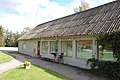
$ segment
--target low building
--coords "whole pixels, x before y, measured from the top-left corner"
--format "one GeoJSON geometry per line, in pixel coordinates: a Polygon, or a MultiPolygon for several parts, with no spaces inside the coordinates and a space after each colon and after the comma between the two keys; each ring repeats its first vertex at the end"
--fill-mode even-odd
{"type": "Polygon", "coordinates": [[[105,50],[102,51],[105,51],[101,53],[101,46],[97,44],[97,40],[96,39],[98,35],[112,32],[120,29],[120,1],[114,1],[109,3],[108,3],[91,9],[73,14],[47,22],[38,25],[33,29],[21,37],[19,39],[19,52],[33,56],[39,56],[52,59],[53,55],[50,53],[55,53],[61,55],[59,54],[64,53],[63,62],[65,64],[67,64],[79,67],[85,68],[89,68],[91,66],[86,66],[87,60],[94,57],[97,59],[104,60],[109,60],[113,59],[112,52],[109,48],[105,50]]]}

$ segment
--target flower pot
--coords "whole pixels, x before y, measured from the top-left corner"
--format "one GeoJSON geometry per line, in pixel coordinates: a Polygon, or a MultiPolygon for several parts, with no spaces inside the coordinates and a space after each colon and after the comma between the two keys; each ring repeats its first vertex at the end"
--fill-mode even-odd
{"type": "Polygon", "coordinates": [[[31,63],[32,62],[26,61],[24,63],[24,68],[26,69],[30,69],[31,63]]]}
{"type": "Polygon", "coordinates": [[[30,69],[31,65],[27,65],[26,64],[25,69],[30,69]]]}

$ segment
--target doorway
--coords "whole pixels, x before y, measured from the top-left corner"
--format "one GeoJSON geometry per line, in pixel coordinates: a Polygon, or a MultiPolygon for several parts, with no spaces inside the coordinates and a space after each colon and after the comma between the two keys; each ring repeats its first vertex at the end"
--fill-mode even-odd
{"type": "Polygon", "coordinates": [[[40,56],[40,41],[38,41],[38,50],[37,48],[38,52],[37,50],[37,56],[40,56]]]}

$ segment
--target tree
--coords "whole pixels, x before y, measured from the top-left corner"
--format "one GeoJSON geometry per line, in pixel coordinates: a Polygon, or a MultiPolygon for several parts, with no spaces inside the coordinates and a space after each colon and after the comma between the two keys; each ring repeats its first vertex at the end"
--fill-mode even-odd
{"type": "Polygon", "coordinates": [[[118,30],[119,31],[110,32],[112,33],[107,33],[103,35],[99,35],[98,40],[98,44],[103,46],[103,48],[110,46],[112,46],[113,51],[113,55],[115,59],[116,58],[120,65],[120,31],[118,30]]]}
{"type": "Polygon", "coordinates": [[[14,41],[14,37],[12,31],[9,32],[8,30],[9,29],[5,30],[4,36],[5,42],[5,46],[8,47],[12,47],[14,41]]]}
{"type": "Polygon", "coordinates": [[[0,47],[4,46],[4,41],[3,32],[3,28],[4,27],[0,26],[0,47]]]}
{"type": "Polygon", "coordinates": [[[79,11],[84,11],[88,9],[89,9],[89,5],[85,0],[81,0],[81,6],[79,6],[79,11]]]}
{"type": "Polygon", "coordinates": [[[11,31],[5,30],[4,37],[5,46],[8,47],[18,47],[18,42],[17,39],[22,35],[18,32],[14,33],[11,31]]]}
{"type": "MultiPolygon", "coordinates": [[[[18,32],[18,31],[14,33],[14,32],[8,30],[8,29],[4,31],[4,39],[5,47],[18,47],[18,38],[19,38],[27,32],[31,30],[31,28],[29,27],[25,27],[21,33],[18,32]]],[[[1,43],[1,42],[0,41],[0,43],[1,43]]]]}
{"type": "Polygon", "coordinates": [[[17,31],[14,35],[15,40],[14,45],[14,46],[18,47],[18,38],[20,38],[21,34],[17,31]]]}
{"type": "Polygon", "coordinates": [[[31,30],[33,28],[27,27],[25,27],[21,33],[21,35],[23,35],[27,32],[31,30]]]}
{"type": "Polygon", "coordinates": [[[90,8],[89,6],[89,2],[88,4],[85,0],[81,0],[81,4],[78,8],[74,8],[74,12],[76,13],[79,12],[84,11],[90,8]]]}

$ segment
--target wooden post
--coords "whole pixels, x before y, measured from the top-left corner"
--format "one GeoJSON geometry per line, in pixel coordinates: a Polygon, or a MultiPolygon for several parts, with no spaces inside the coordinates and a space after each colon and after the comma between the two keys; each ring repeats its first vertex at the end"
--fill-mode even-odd
{"type": "Polygon", "coordinates": [[[48,54],[52,53],[51,52],[50,47],[50,44],[51,46],[50,41],[48,41],[48,54]]]}
{"type": "Polygon", "coordinates": [[[42,52],[42,41],[40,41],[40,55],[42,52]]]}
{"type": "Polygon", "coordinates": [[[72,50],[73,54],[72,58],[75,59],[76,57],[76,41],[74,39],[72,42],[72,50]]]}
{"type": "Polygon", "coordinates": [[[62,51],[61,46],[61,41],[58,41],[58,50],[59,56],[62,52],[61,49],[62,51]]]}
{"type": "Polygon", "coordinates": [[[97,41],[95,40],[93,40],[93,54],[96,60],[97,58],[98,60],[98,52],[97,45],[97,41]]]}

